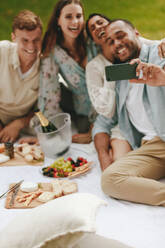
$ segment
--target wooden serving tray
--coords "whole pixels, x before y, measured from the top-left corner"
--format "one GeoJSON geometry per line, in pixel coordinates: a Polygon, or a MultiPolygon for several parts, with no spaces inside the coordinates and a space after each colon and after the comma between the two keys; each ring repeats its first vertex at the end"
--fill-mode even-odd
{"type": "Polygon", "coordinates": [[[24,165],[39,166],[37,165],[42,166],[44,162],[45,161],[43,161],[27,162],[22,156],[15,152],[14,154],[14,158],[9,160],[9,161],[2,163],[0,163],[0,167],[3,166],[22,166],[20,165],[24,166],[24,165]]]}
{"type": "MultiPolygon", "coordinates": [[[[38,206],[42,204],[43,204],[43,203],[37,200],[37,198],[33,200],[32,201],[28,206],[25,206],[24,202],[20,203],[16,201],[16,198],[19,196],[23,196],[28,193],[23,192],[19,189],[17,193],[16,193],[14,197],[13,204],[9,204],[11,203],[12,196],[14,193],[14,191],[8,193],[7,196],[5,204],[5,208],[10,209],[18,209],[33,208],[38,206]]],[[[42,191],[47,191],[52,192],[52,187],[51,183],[39,183],[39,189],[44,190],[42,191]]],[[[12,183],[14,184],[10,184],[10,187],[14,186],[16,184],[12,183]]]]}

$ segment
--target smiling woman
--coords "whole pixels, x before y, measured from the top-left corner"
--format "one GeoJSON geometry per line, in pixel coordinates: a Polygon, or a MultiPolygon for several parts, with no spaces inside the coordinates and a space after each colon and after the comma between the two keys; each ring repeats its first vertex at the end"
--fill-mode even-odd
{"type": "Polygon", "coordinates": [[[49,118],[55,115],[59,110],[59,103],[65,112],[69,112],[76,125],[79,134],[73,136],[71,141],[81,143],[87,143],[91,141],[90,127],[95,117],[95,112],[93,109],[87,90],[85,74],[85,67],[88,61],[92,59],[97,54],[97,50],[93,42],[90,42],[85,35],[85,29],[84,12],[82,4],[80,0],[59,0],[56,5],[49,21],[47,30],[43,39],[43,45],[42,50],[43,54],[43,58],[41,66],[41,81],[40,88],[39,107],[44,114],[49,118]],[[62,86],[60,90],[57,73],[60,73],[67,84],[67,88],[62,86]],[[47,71],[49,67],[49,76],[47,71]],[[60,94],[62,95],[60,100],[60,94]]]}

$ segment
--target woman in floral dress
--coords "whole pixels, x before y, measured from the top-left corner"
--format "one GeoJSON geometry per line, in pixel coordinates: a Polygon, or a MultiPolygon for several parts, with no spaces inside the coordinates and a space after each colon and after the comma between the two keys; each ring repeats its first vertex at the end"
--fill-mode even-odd
{"type": "Polygon", "coordinates": [[[90,61],[97,53],[97,49],[93,42],[86,38],[84,30],[85,25],[83,8],[80,0],[59,0],[56,5],[49,21],[47,30],[44,37],[42,49],[43,57],[41,65],[41,77],[40,84],[39,107],[44,114],[49,118],[59,112],[61,103],[65,107],[62,109],[66,112],[70,112],[74,120],[79,134],[73,135],[72,142],[87,143],[91,141],[90,128],[95,118],[96,114],[92,106],[87,90],[85,74],[85,67],[88,61],[90,61]],[[59,73],[67,84],[67,88],[71,94],[66,91],[66,87],[62,84],[62,97],[61,94],[61,88],[59,82],[59,73]]]}

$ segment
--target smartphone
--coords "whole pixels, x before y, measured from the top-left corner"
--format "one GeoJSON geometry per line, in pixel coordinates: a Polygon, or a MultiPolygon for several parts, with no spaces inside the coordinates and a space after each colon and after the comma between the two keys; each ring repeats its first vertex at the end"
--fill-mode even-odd
{"type": "Polygon", "coordinates": [[[106,79],[108,81],[124,80],[133,79],[137,79],[138,77],[136,75],[136,68],[138,64],[136,63],[134,64],[124,63],[122,64],[116,64],[110,65],[105,67],[106,79]]]}

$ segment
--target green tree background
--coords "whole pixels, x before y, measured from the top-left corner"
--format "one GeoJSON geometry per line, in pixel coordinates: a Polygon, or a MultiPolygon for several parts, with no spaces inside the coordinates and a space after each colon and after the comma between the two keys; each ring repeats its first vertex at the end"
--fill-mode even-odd
{"type": "MultiPolygon", "coordinates": [[[[143,37],[154,39],[160,39],[165,37],[165,27],[164,23],[165,17],[165,4],[164,0],[109,0],[82,0],[85,8],[85,17],[87,18],[89,14],[95,12],[102,13],[106,15],[110,18],[122,18],[130,20],[136,27],[143,37]]],[[[58,0],[2,0],[0,8],[0,40],[10,39],[11,25],[13,18],[20,10],[25,9],[29,9],[33,11],[40,16],[43,22],[45,31],[47,23],[52,11],[55,4],[58,0]]]]}

